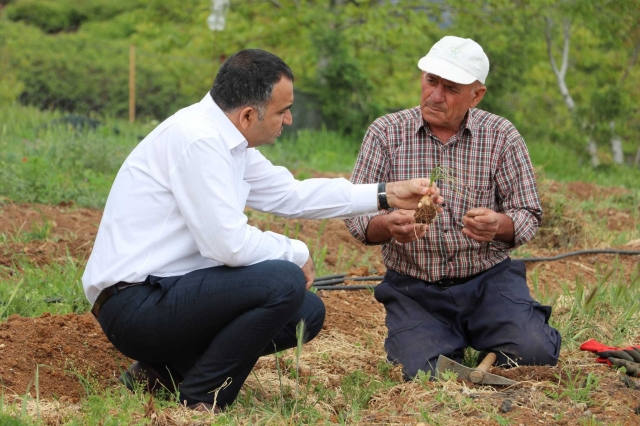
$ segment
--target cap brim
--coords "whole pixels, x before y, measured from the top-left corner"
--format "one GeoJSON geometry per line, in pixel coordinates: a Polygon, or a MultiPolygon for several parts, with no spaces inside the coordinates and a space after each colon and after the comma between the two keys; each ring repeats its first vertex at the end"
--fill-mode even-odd
{"type": "Polygon", "coordinates": [[[461,84],[470,84],[478,80],[475,76],[444,60],[437,58],[429,57],[425,56],[419,60],[418,67],[425,72],[433,74],[450,81],[461,84]]]}

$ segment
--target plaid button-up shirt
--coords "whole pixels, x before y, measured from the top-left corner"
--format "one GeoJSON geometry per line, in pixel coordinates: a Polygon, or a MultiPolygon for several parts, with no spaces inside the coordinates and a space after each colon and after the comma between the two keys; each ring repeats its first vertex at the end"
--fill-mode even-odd
{"type": "MultiPolygon", "coordinates": [[[[428,176],[437,165],[453,170],[455,182],[444,180],[436,181],[444,198],[443,211],[429,228],[426,236],[412,243],[398,244],[392,241],[383,245],[382,250],[385,265],[394,271],[427,281],[470,276],[490,268],[506,258],[510,250],[529,241],[538,229],[542,219],[542,211],[536,187],[534,172],[524,140],[512,124],[506,119],[479,109],[470,109],[459,131],[444,145],[424,123],[419,106],[381,117],[373,122],[365,135],[351,179],[353,183],[393,182],[428,176]],[[478,242],[462,234],[462,218],[469,209],[482,207],[506,214],[513,220],[515,233],[514,244],[509,244],[495,240],[489,243],[478,242]]],[[[371,215],[345,220],[350,231],[357,239],[366,244],[366,232],[371,215]]]]}

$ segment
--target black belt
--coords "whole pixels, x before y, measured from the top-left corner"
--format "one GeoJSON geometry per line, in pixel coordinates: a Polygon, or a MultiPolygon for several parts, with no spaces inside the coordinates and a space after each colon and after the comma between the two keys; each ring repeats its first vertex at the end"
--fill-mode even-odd
{"type": "Polygon", "coordinates": [[[480,273],[465,277],[457,278],[444,278],[438,281],[428,282],[428,284],[433,284],[437,285],[442,288],[446,288],[455,286],[463,284],[474,279],[482,274],[482,271],[480,273]]]}
{"type": "Polygon", "coordinates": [[[144,282],[133,283],[119,282],[115,284],[102,290],[95,302],[93,306],[91,311],[95,318],[97,319],[99,315],[102,305],[110,298],[114,295],[123,290],[127,288],[139,285],[144,284],[144,282]]]}

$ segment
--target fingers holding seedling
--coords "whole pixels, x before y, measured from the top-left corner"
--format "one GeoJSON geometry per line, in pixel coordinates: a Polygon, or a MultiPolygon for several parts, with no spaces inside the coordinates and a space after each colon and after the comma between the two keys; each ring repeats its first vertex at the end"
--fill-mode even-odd
{"type": "Polygon", "coordinates": [[[440,206],[444,201],[443,197],[440,194],[440,189],[437,185],[436,181],[441,180],[450,184],[453,190],[456,191],[460,183],[456,177],[454,172],[452,169],[445,167],[436,167],[431,171],[430,180],[430,189],[429,193],[421,198],[416,213],[416,222],[419,223],[428,225],[434,222],[437,216],[437,214],[443,211],[440,206]]]}
{"type": "Polygon", "coordinates": [[[416,223],[414,210],[397,210],[385,216],[387,221],[387,228],[393,240],[394,240],[398,243],[407,243],[412,242],[425,236],[427,229],[426,225],[416,223]]]}

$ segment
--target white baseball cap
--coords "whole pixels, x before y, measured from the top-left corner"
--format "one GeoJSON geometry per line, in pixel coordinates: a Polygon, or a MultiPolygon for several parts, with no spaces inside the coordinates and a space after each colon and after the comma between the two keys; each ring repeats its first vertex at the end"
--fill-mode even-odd
{"type": "Polygon", "coordinates": [[[459,84],[470,84],[477,80],[484,84],[489,71],[489,59],[479,44],[472,40],[453,36],[445,36],[432,46],[428,54],[419,60],[418,67],[424,71],[459,84]]]}

